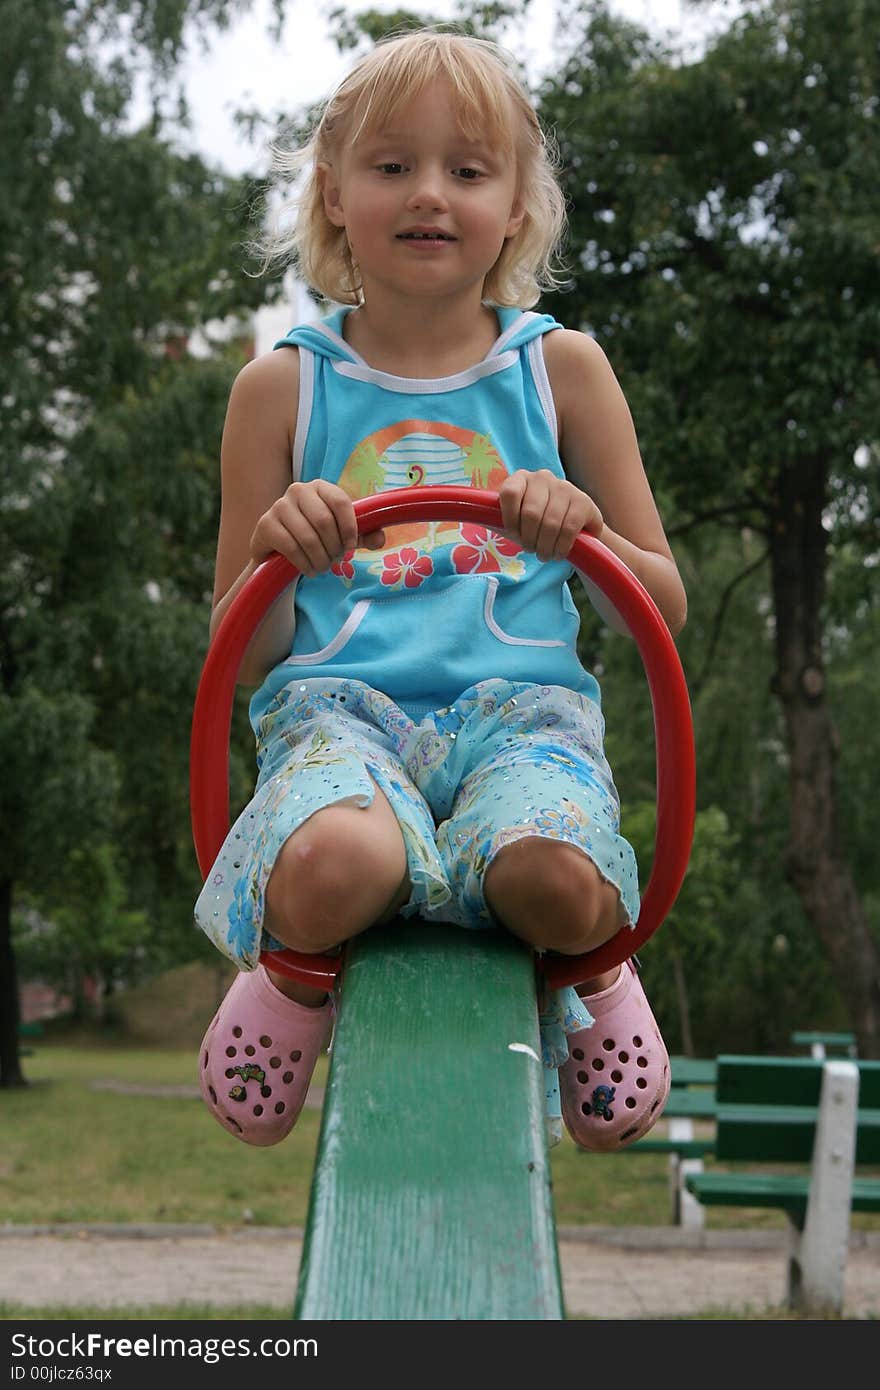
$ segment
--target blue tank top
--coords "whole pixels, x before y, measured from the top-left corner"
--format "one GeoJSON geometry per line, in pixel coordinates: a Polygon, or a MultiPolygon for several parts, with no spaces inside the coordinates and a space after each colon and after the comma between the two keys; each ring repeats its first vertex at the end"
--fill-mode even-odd
{"type": "MultiPolygon", "coordinates": [[[[575,651],[580,618],[566,582],[574,572],[566,561],[542,562],[517,544],[474,524],[440,521],[388,527],[384,550],[355,549],[322,575],[298,580],[294,589],[296,627],[290,656],[272,670],[252,699],[249,712],[254,729],[277,692],[294,679],[334,676],[360,680],[388,695],[413,718],[449,704],[469,686],[488,677],[564,686],[600,702],[598,683],[582,666],[575,651]]],[[[300,356],[299,407],[293,453],[293,478],[307,481],[321,477],[342,487],[354,500],[389,489],[450,484],[496,490],[509,472],[544,469],[565,476],[557,446],[556,415],[541,345],[543,334],[561,327],[551,316],[498,307],[500,334],[485,358],[464,371],[437,380],[400,377],[374,369],[343,340],[344,308],[317,323],[293,328],[275,347],[297,345],[300,356]]]]}

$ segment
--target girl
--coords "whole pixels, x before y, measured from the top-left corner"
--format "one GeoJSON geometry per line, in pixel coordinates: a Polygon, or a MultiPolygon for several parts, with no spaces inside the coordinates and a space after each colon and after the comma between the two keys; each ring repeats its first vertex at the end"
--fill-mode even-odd
{"type": "MultiPolygon", "coordinates": [[[[567,588],[567,554],[579,530],[598,536],[642,579],[675,634],[685,622],[686,596],[644,473],[629,411],[611,368],[596,341],[527,309],[554,280],[550,263],[564,226],[563,200],[538,120],[503,51],[487,41],[426,29],[384,42],[358,64],[331,97],[309,144],[285,163],[308,171],[294,233],[269,249],[295,253],[305,279],[339,308],[318,324],[294,328],[272,352],[246,365],[233,385],[222,442],[222,499],[211,633],[254,568],[277,551],[306,576],[278,600],[248,647],[239,679],[259,687],[249,705],[260,769],[255,796],[231,830],[197,903],[196,921],[241,970],[206,1034],[201,1053],[201,1092],[219,1124],[246,1142],[265,1146],[284,1138],[296,1121],[332,1016],[328,997],[260,966],[262,948],[321,953],[400,913],[454,921],[471,930],[500,924],[537,950],[580,954],[606,941],[639,913],[632,848],[619,835],[619,803],[603,751],[599,688],[576,656],[578,615],[567,588]],[[466,524],[431,523],[358,536],[352,499],[403,485],[462,483],[498,491],[505,533],[466,524]]],[[[545,1001],[542,1033],[551,1113],[561,1110],[573,1139],[587,1149],[615,1148],[642,1136],[660,1114],[669,1086],[668,1054],[630,962],[545,1001]]]]}

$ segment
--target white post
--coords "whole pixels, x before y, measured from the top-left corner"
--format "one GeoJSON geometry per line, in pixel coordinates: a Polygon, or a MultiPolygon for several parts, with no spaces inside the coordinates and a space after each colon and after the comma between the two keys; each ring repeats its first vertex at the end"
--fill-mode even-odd
{"type": "MultiPolygon", "coordinates": [[[[704,1171],[702,1158],[683,1158],[675,1153],[670,1153],[670,1183],[673,1224],[688,1228],[703,1228],[705,1220],[704,1206],[685,1187],[686,1174],[704,1171]]],[[[690,1117],[670,1117],[668,1121],[668,1136],[671,1141],[691,1141],[694,1137],[694,1126],[690,1117]]]]}
{"type": "Polygon", "coordinates": [[[833,1060],[824,1063],[810,1180],[810,1186],[803,1233],[794,1233],[789,1266],[789,1302],[807,1311],[842,1311],[848,1246],[856,1140],[859,1079],[858,1067],[853,1061],[833,1060]]]}

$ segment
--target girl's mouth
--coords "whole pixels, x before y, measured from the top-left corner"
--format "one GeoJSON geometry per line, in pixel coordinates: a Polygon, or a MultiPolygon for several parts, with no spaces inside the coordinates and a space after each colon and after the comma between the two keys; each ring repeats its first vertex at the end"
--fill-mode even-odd
{"type": "Polygon", "coordinates": [[[450,235],[439,231],[435,232],[411,232],[398,234],[397,239],[429,244],[433,245],[453,242],[457,239],[450,235]]]}

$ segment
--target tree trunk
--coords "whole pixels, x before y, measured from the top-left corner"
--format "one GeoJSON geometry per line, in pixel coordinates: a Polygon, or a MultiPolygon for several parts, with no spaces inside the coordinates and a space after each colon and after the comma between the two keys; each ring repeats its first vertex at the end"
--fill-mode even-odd
{"type": "Polygon", "coordinates": [[[776,671],[773,688],[781,702],[785,719],[789,765],[790,815],[785,870],[825,948],[841,996],[847,1006],[861,1057],[880,1058],[880,957],[841,842],[835,771],[838,737],[827,706],[822,642],[827,535],[821,522],[827,494],[827,466],[823,458],[803,459],[781,472],[770,522],[770,551],[776,627],[776,671]]]}
{"type": "Polygon", "coordinates": [[[673,972],[679,1015],[682,1050],[684,1056],[691,1057],[695,1056],[691,1023],[688,991],[682,954],[675,940],[672,949],[672,960],[673,972]]]}
{"type": "Polygon", "coordinates": [[[12,881],[3,878],[0,882],[0,1089],[27,1084],[20,1067],[18,1028],[20,1016],[17,977],[12,942],[12,881]]]}

